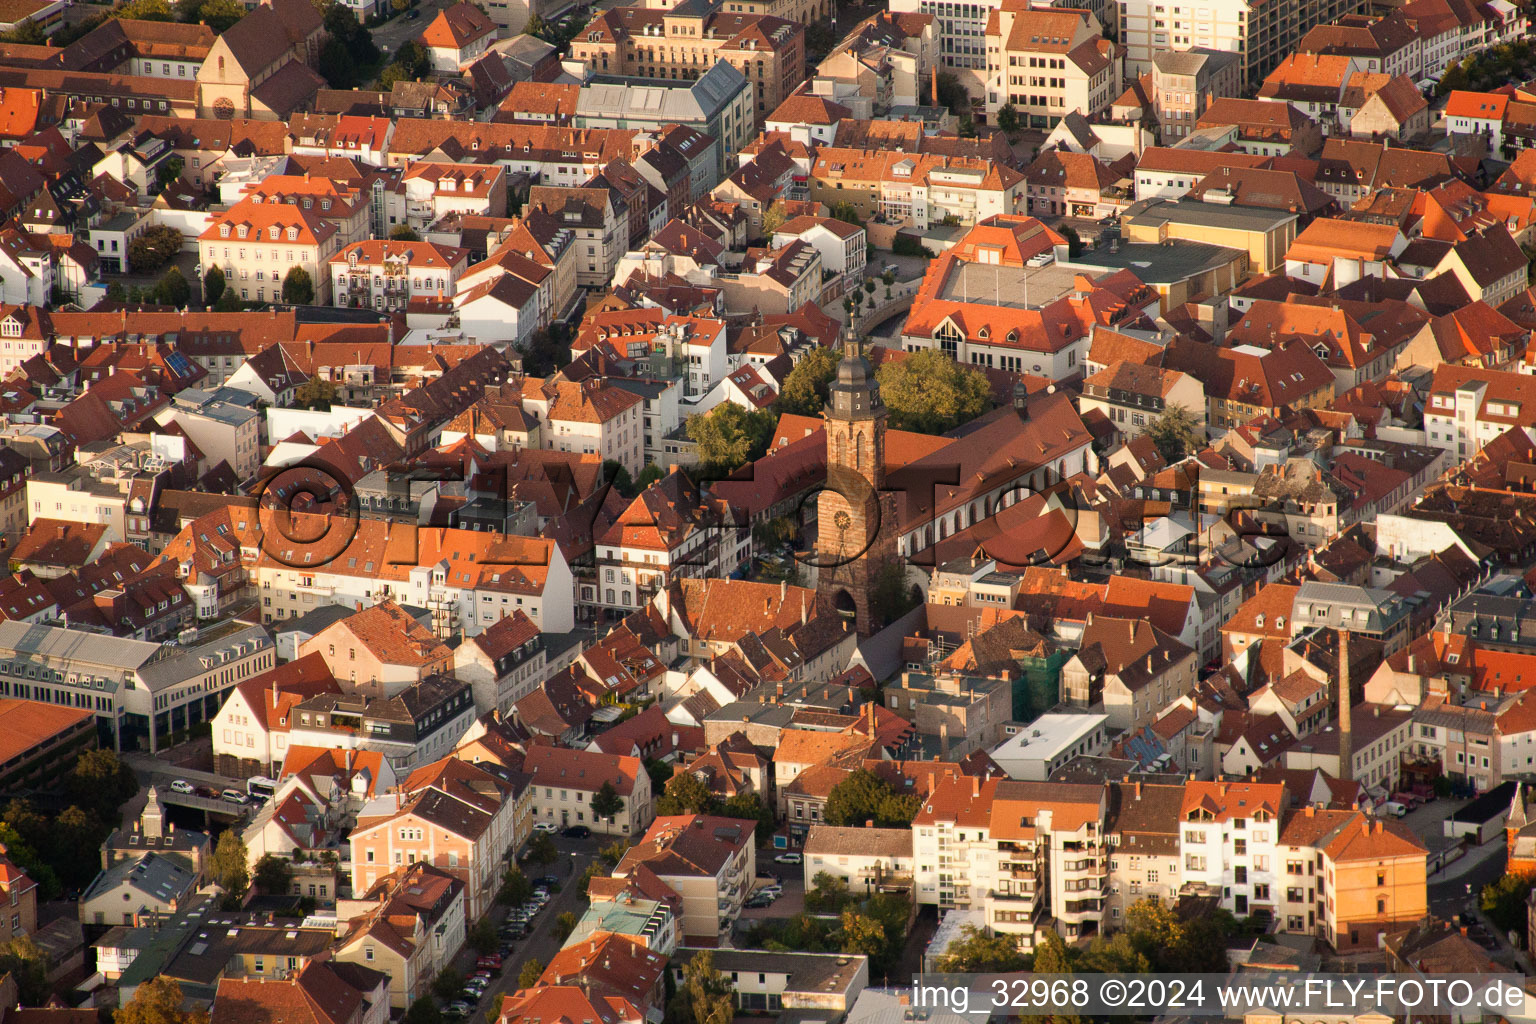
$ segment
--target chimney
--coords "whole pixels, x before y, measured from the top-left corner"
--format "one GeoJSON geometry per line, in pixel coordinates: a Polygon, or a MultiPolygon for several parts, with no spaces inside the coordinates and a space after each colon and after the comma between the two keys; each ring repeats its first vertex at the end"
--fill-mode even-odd
{"type": "Polygon", "coordinates": [[[1339,721],[1339,777],[1347,782],[1353,779],[1353,749],[1352,740],[1350,666],[1349,648],[1350,630],[1338,630],[1339,646],[1338,671],[1339,721]]]}
{"type": "Polygon", "coordinates": [[[1308,804],[1305,809],[1305,815],[1310,818],[1315,816],[1315,805],[1311,804],[1308,804]]]}
{"type": "Polygon", "coordinates": [[[938,79],[937,64],[935,63],[931,68],[931,79],[932,103],[935,107],[939,105],[938,90],[938,79]]]}
{"type": "Polygon", "coordinates": [[[1138,800],[1142,798],[1142,783],[1139,779],[1134,785],[1135,798],[1138,800]]]}

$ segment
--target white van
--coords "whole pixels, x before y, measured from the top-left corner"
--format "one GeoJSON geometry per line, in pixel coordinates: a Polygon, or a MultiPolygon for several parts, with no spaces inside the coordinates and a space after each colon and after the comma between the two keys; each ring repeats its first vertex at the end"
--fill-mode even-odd
{"type": "Polygon", "coordinates": [[[1381,805],[1382,814],[1389,814],[1395,817],[1400,818],[1405,817],[1408,812],[1408,808],[1402,803],[1394,801],[1389,801],[1381,805]]]}

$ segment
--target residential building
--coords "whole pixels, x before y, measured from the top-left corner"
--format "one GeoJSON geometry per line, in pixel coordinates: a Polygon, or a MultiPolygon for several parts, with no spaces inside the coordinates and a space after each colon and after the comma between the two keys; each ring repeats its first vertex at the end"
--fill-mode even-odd
{"type": "Polygon", "coordinates": [[[650,780],[638,758],[556,747],[534,746],[528,752],[523,768],[533,789],[531,812],[535,820],[563,826],[586,825],[596,833],[634,836],[641,835],[653,816],[650,780]],[[593,797],[603,790],[605,785],[610,786],[621,802],[621,810],[612,816],[599,816],[592,808],[593,797]]]}
{"type": "Polygon", "coordinates": [[[722,934],[730,930],[754,884],[756,859],[755,822],[705,815],[658,816],[637,843],[629,848],[614,871],[615,878],[624,878],[640,870],[648,871],[678,895],[682,902],[681,929],[684,943],[691,946],[720,946],[722,934]]]}
{"type": "Polygon", "coordinates": [[[1217,99],[1242,95],[1245,81],[1241,56],[1228,51],[1194,47],[1186,50],[1160,50],[1153,54],[1151,64],[1152,102],[1160,139],[1172,143],[1190,134],[1209,106],[1217,99]]]}
{"type": "Polygon", "coordinates": [[[354,243],[328,258],[331,304],[354,308],[369,308],[384,312],[404,311],[414,299],[440,299],[454,293],[458,279],[469,267],[467,250],[432,243],[391,240],[375,240],[354,243]]]}
{"type": "Polygon", "coordinates": [[[1023,124],[1036,128],[1047,128],[1072,111],[1090,118],[1108,108],[1124,87],[1121,51],[1104,34],[1099,20],[1089,11],[1054,7],[1033,7],[1024,0],[1004,0],[986,19],[986,120],[995,124],[998,110],[1012,105],[1023,124]]]}
{"type": "Polygon", "coordinates": [[[198,238],[199,260],[204,267],[220,266],[229,288],[236,290],[243,301],[281,301],[284,281],[295,268],[305,270],[313,286],[314,301],[324,304],[330,301],[331,278],[328,263],[340,248],[340,233],[333,223],[326,222],[299,205],[283,203],[259,203],[247,198],[214,218],[198,238]]]}
{"type": "Polygon", "coordinates": [[[1285,788],[1283,784],[1191,781],[1185,786],[1180,815],[1179,847],[1184,892],[1192,883],[1199,887],[1196,891],[1219,898],[1222,907],[1242,917],[1264,909],[1273,914],[1279,910],[1281,874],[1279,836],[1281,816],[1285,809],[1285,788]]]}

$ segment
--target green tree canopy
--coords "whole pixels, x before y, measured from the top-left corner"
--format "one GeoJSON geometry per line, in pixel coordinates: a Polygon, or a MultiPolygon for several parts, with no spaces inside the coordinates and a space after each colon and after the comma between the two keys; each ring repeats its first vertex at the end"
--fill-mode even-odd
{"type": "Polygon", "coordinates": [[[623,811],[624,803],[613,784],[609,781],[604,781],[600,788],[593,796],[591,803],[591,808],[594,818],[611,821],[623,811]]]}
{"type": "Polygon", "coordinates": [[[282,295],[284,302],[294,304],[313,304],[315,297],[314,284],[308,271],[304,267],[296,266],[289,270],[283,280],[282,295]]]}
{"type": "Polygon", "coordinates": [[[1480,908],[1501,931],[1520,929],[1525,925],[1527,900],[1536,880],[1528,876],[1506,874],[1483,888],[1480,894],[1480,908]]]}
{"type": "Polygon", "coordinates": [[[242,300],[233,287],[226,287],[214,303],[212,308],[219,312],[233,312],[242,310],[244,306],[242,300]]]}
{"type": "Polygon", "coordinates": [[[482,916],[471,929],[467,937],[468,944],[478,953],[482,955],[492,953],[497,949],[499,942],[496,927],[489,916],[482,916]]]}
{"type": "Polygon", "coordinates": [[[103,820],[117,820],[122,805],[137,795],[139,784],[131,768],[111,749],[95,749],[82,752],[74,766],[65,777],[65,791],[71,801],[85,808],[95,810],[103,820]]]}
{"type": "Polygon", "coordinates": [[[822,412],[828,400],[828,387],[836,374],[839,361],[838,355],[831,349],[819,346],[809,348],[786,376],[778,398],[778,408],[781,413],[814,416],[822,412]]]}
{"type": "Polygon", "coordinates": [[[930,349],[910,353],[904,359],[887,361],[877,371],[881,397],[889,412],[890,427],[928,434],[942,434],[979,416],[991,406],[990,383],[981,371],[958,363],[940,351],[930,349]]]}
{"type": "Polygon", "coordinates": [[[499,902],[508,905],[519,905],[528,901],[532,895],[532,886],[521,869],[513,865],[508,867],[504,874],[497,898],[499,902]]]}
{"type": "Polygon", "coordinates": [[[188,1011],[183,1009],[183,993],[177,981],[161,976],[157,976],[139,985],[128,1003],[114,1011],[114,1024],[207,1024],[207,1014],[200,1011],[188,1011]]]}
{"type": "Polygon", "coordinates": [[[155,302],[184,309],[191,301],[191,287],[178,267],[172,265],[155,286],[155,302]]]}
{"type": "Polygon", "coordinates": [[[826,822],[830,825],[844,827],[862,827],[869,821],[882,828],[904,828],[910,825],[921,804],[915,795],[896,793],[888,783],[867,769],[858,769],[832,788],[828,796],[825,812],[826,822]]]}
{"type": "Polygon", "coordinates": [[[208,306],[213,306],[223,294],[226,288],[226,282],[223,270],[218,265],[212,265],[205,273],[203,277],[203,303],[208,306]]]}
{"type": "Polygon", "coordinates": [[[417,242],[421,241],[419,234],[413,229],[407,225],[402,224],[397,226],[390,231],[389,236],[390,239],[410,242],[417,242]]]}
{"type": "Polygon", "coordinates": [[[464,976],[450,966],[441,970],[433,981],[432,986],[433,993],[441,1000],[450,1001],[457,997],[464,985],[464,976]]]}
{"type": "Polygon", "coordinates": [[[668,1024],[730,1024],[735,1012],[732,988],[729,982],[714,966],[712,952],[704,951],[696,954],[683,968],[683,981],[668,1009],[668,1024]]]}
{"type": "Polygon", "coordinates": [[[656,813],[660,815],[711,814],[718,810],[718,803],[709,788],[692,773],[686,771],[675,774],[665,787],[662,794],[656,801],[656,813]]]}
{"type": "Polygon", "coordinates": [[[740,793],[726,800],[721,806],[720,813],[726,817],[756,821],[754,835],[758,846],[764,846],[770,840],[776,826],[776,820],[773,812],[756,793],[740,793]]]}
{"type": "Polygon", "coordinates": [[[971,925],[964,925],[960,938],[953,941],[938,962],[938,970],[942,972],[965,973],[1005,973],[1027,970],[1027,961],[1012,938],[1006,935],[992,935],[971,925]]]}
{"type": "Polygon", "coordinates": [[[728,473],[762,456],[770,443],[778,419],[769,409],[749,411],[733,402],[725,401],[707,413],[691,415],[686,422],[686,434],[696,444],[699,462],[715,473],[728,473]]]}
{"type": "Polygon", "coordinates": [[[1147,434],[1164,460],[1171,464],[1179,461],[1203,447],[1205,442],[1203,432],[1187,409],[1177,404],[1166,406],[1163,413],[1152,421],[1147,428],[1147,434]]]}
{"type": "Polygon", "coordinates": [[[435,1001],[428,995],[423,995],[412,1002],[404,1016],[404,1024],[442,1024],[443,1017],[435,1001]]]}
{"type": "Polygon", "coordinates": [[[521,965],[517,980],[518,989],[530,988],[537,984],[545,969],[545,965],[536,958],[530,958],[521,965]]]}
{"type": "Polygon", "coordinates": [[[253,874],[253,882],[262,893],[272,895],[283,895],[289,892],[292,882],[292,862],[288,858],[269,853],[262,856],[256,863],[253,874]]]}
{"type": "Polygon", "coordinates": [[[553,841],[546,832],[537,832],[528,843],[528,850],[530,858],[537,863],[544,865],[554,863],[559,857],[558,851],[553,841]]]}
{"type": "Polygon", "coordinates": [[[182,243],[182,235],[176,228],[164,225],[158,225],[143,231],[129,242],[127,253],[129,268],[136,274],[147,274],[156,272],[173,260],[180,251],[182,243]]]}
{"type": "Polygon", "coordinates": [[[635,494],[641,493],[647,489],[653,484],[665,477],[666,471],[658,464],[652,463],[645,466],[633,481],[633,489],[635,494]]]}
{"type": "Polygon", "coordinates": [[[161,21],[175,21],[175,14],[168,0],[128,0],[110,11],[110,17],[134,20],[161,21]]]}
{"type": "Polygon", "coordinates": [[[0,977],[7,973],[14,978],[18,987],[18,998],[22,1006],[37,1007],[46,1004],[52,994],[48,979],[48,956],[30,936],[22,935],[13,938],[0,946],[0,977]]]}
{"type": "Polygon", "coordinates": [[[244,896],[249,887],[248,851],[237,829],[231,827],[222,831],[210,861],[210,875],[226,892],[231,899],[237,901],[244,896]]]}

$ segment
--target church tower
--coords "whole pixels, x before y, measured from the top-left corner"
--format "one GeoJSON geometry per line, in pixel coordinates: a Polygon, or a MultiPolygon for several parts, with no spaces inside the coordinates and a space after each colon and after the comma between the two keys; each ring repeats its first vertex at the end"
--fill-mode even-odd
{"type": "Polygon", "coordinates": [[[818,603],[823,614],[836,614],[861,635],[870,635],[880,626],[871,612],[871,597],[881,566],[895,558],[898,526],[894,496],[884,492],[886,413],[872,367],[863,355],[860,345],[845,330],[842,361],[830,386],[825,418],[827,453],[827,484],[818,497],[816,554],[818,603]]]}

